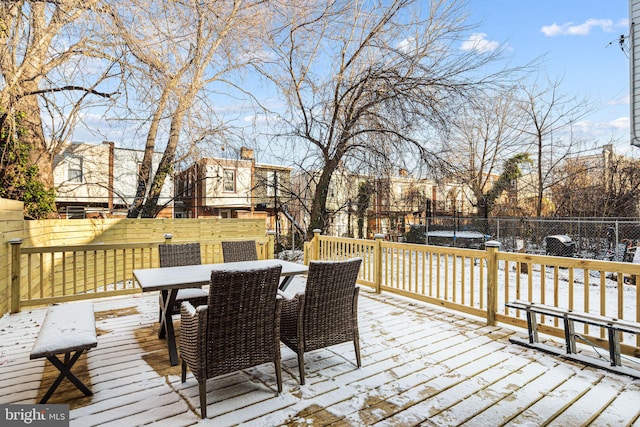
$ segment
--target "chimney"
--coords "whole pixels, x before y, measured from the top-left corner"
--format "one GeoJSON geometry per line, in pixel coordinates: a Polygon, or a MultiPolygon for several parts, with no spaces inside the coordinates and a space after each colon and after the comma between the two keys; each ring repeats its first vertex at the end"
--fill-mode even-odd
{"type": "Polygon", "coordinates": [[[254,160],[254,150],[246,147],[241,147],[240,152],[240,156],[241,160],[254,160]]]}

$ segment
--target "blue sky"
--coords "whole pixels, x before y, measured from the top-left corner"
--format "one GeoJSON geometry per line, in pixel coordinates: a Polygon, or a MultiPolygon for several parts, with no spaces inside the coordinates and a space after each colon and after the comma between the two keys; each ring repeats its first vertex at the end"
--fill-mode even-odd
{"type": "MultiPolygon", "coordinates": [[[[629,140],[629,56],[620,49],[618,42],[621,35],[628,35],[629,0],[469,0],[470,21],[477,24],[466,45],[490,49],[505,47],[513,66],[523,65],[537,58],[544,57],[539,78],[540,84],[544,84],[547,75],[551,80],[562,79],[559,91],[568,97],[588,97],[598,109],[573,128],[574,133],[598,147],[613,141],[618,152],[640,156],[640,148],[631,147],[629,140]]],[[[132,142],[133,129],[123,129],[122,124],[115,124],[116,128],[107,126],[104,132],[121,145],[142,148],[144,138],[138,137],[132,142]]],[[[105,140],[104,135],[92,134],[83,129],[78,129],[75,139],[89,142],[105,140]]],[[[244,119],[247,125],[254,117],[240,101],[239,111],[229,119],[240,119],[244,113],[251,114],[244,119]]],[[[225,105],[235,99],[225,99],[220,103],[227,111],[237,107],[225,105]]],[[[104,120],[96,116],[94,123],[99,127],[105,127],[104,120]]]]}
{"type": "Polygon", "coordinates": [[[475,31],[475,45],[491,49],[499,45],[507,48],[515,64],[523,64],[544,54],[542,69],[552,80],[563,79],[559,91],[569,97],[589,97],[597,107],[596,111],[584,119],[579,127],[585,136],[600,146],[615,138],[616,150],[630,152],[629,133],[629,61],[627,53],[621,50],[618,42],[621,35],[628,35],[629,25],[629,5],[627,0],[470,0],[471,20],[479,24],[475,31]]]}

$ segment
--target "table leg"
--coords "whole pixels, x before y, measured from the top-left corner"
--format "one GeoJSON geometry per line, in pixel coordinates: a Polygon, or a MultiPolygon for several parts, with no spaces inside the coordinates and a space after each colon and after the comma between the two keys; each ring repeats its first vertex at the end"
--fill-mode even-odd
{"type": "Polygon", "coordinates": [[[172,308],[174,305],[178,290],[176,289],[170,289],[167,291],[161,291],[161,309],[162,313],[158,338],[164,338],[166,333],[168,350],[171,365],[174,366],[178,364],[177,345],[176,347],[175,333],[172,318],[172,308]]]}
{"type": "Polygon", "coordinates": [[[160,297],[159,301],[160,311],[159,322],[160,324],[158,336],[160,338],[165,338],[166,329],[165,324],[166,326],[166,314],[168,310],[168,291],[164,290],[160,292],[160,297]]]}
{"type": "Polygon", "coordinates": [[[284,276],[279,286],[279,288],[281,291],[285,291],[292,281],[294,276],[292,275],[288,276],[284,276]]]}

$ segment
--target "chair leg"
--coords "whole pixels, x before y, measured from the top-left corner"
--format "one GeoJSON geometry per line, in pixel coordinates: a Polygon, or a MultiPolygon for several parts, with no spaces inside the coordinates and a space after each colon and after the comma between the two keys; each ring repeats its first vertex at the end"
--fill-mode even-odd
{"type": "Polygon", "coordinates": [[[301,348],[298,352],[298,362],[300,378],[300,384],[303,385],[305,384],[304,362],[304,353],[302,349],[301,348]]]}
{"type": "Polygon", "coordinates": [[[275,366],[278,393],[281,393],[283,388],[282,383],[282,382],[281,361],[279,355],[274,362],[275,366]]]}
{"type": "Polygon", "coordinates": [[[206,418],[207,416],[206,392],[206,380],[201,380],[203,381],[199,381],[199,394],[200,400],[201,414],[201,418],[206,418]]]}
{"type": "Polygon", "coordinates": [[[182,383],[186,382],[187,365],[184,359],[182,359],[181,370],[181,381],[182,383]]]}
{"type": "Polygon", "coordinates": [[[359,288],[355,287],[353,296],[352,315],[353,326],[354,346],[355,351],[356,355],[357,367],[360,368],[361,366],[361,359],[359,341],[359,333],[358,322],[357,307],[359,288]]]}

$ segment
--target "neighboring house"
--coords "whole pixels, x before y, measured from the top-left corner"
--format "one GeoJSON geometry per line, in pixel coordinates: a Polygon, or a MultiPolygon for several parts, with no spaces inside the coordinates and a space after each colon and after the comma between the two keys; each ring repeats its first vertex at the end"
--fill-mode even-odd
{"type": "Polygon", "coordinates": [[[280,166],[260,164],[255,162],[253,150],[243,147],[240,151],[240,159],[206,158],[200,159],[176,175],[176,216],[189,218],[208,217],[228,218],[257,217],[264,217],[269,228],[275,230],[281,229],[284,235],[289,228],[288,220],[279,215],[290,199],[290,182],[291,168],[280,166]]]}
{"type": "Polygon", "coordinates": [[[368,216],[369,229],[375,233],[382,233],[394,240],[409,230],[410,225],[424,223],[424,219],[433,214],[433,208],[436,204],[439,193],[439,187],[430,180],[411,177],[405,169],[400,169],[397,176],[382,177],[374,180],[374,190],[371,210],[368,216]]]}
{"type": "Polygon", "coordinates": [[[283,166],[254,163],[254,170],[253,195],[253,204],[256,210],[262,210],[268,214],[268,226],[270,229],[277,230],[279,234],[289,234],[292,224],[297,228],[299,233],[304,234],[304,229],[298,224],[294,220],[290,212],[291,203],[293,199],[291,183],[291,174],[292,168],[283,166]]]}
{"type": "Polygon", "coordinates": [[[640,210],[640,199],[638,195],[640,187],[640,161],[620,154],[616,154],[612,144],[606,144],[600,154],[578,156],[567,159],[560,168],[562,179],[557,179],[551,193],[555,209],[554,215],[587,217],[604,216],[636,217],[640,210]]]}
{"type": "MultiPolygon", "coordinates": [[[[69,143],[54,160],[54,183],[56,190],[56,203],[59,215],[63,218],[111,217],[126,217],[128,208],[134,197],[138,182],[139,170],[144,154],[142,150],[116,148],[112,142],[105,142],[101,144],[69,143]]],[[[157,217],[173,217],[173,179],[167,176],[158,204],[161,209],[157,217]]],[[[159,162],[163,153],[155,153],[154,158],[154,168],[159,162]]]]}
{"type": "MultiPolygon", "coordinates": [[[[353,174],[340,167],[334,172],[328,189],[326,207],[328,214],[328,223],[323,231],[328,235],[339,236],[356,236],[356,219],[355,215],[359,182],[364,182],[367,178],[353,174]]],[[[298,195],[297,202],[292,202],[290,208],[292,215],[301,228],[305,230],[309,227],[312,202],[316,192],[316,184],[322,171],[316,170],[314,171],[302,171],[295,174],[292,178],[293,193],[298,195]]]]}
{"type": "Polygon", "coordinates": [[[246,212],[252,209],[253,162],[249,160],[237,160],[205,158],[198,160],[185,170],[176,174],[176,216],[190,218],[210,217],[227,218],[238,218],[238,211],[246,212]]]}
{"type": "MultiPolygon", "coordinates": [[[[357,209],[359,186],[367,182],[372,190],[364,223],[363,237],[371,238],[374,234],[381,233],[395,239],[407,230],[411,224],[421,223],[425,217],[432,214],[431,208],[437,193],[435,185],[429,180],[410,177],[406,170],[400,170],[398,176],[386,177],[381,178],[351,173],[340,167],[333,175],[328,191],[326,207],[328,215],[328,221],[325,231],[328,235],[343,236],[358,236],[358,222],[357,209]]],[[[301,199],[306,201],[310,209],[311,199],[315,193],[315,183],[321,172],[310,173],[306,172],[297,174],[293,179],[295,188],[301,199]]],[[[300,224],[309,224],[309,215],[307,210],[300,209],[295,217],[300,224]]]]}

